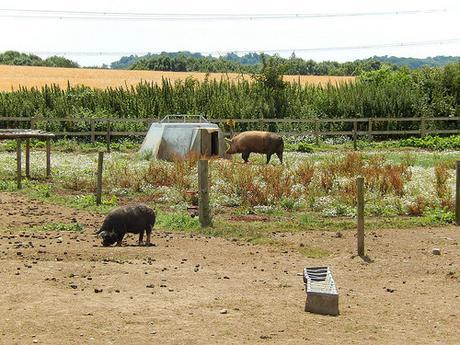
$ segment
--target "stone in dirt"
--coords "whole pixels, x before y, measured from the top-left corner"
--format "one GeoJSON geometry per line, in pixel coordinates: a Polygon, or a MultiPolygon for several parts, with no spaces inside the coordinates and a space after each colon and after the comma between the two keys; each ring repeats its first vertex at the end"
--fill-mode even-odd
{"type": "Polygon", "coordinates": [[[228,312],[228,310],[226,309],[221,309],[220,312],[220,314],[227,314],[228,312]]]}
{"type": "Polygon", "coordinates": [[[441,250],[438,248],[433,248],[432,250],[432,254],[435,255],[441,255],[441,250]]]}

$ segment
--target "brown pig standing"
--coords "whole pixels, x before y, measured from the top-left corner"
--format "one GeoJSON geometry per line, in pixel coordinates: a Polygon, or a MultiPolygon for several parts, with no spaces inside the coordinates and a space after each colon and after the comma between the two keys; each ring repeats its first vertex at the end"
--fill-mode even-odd
{"type": "Polygon", "coordinates": [[[266,154],[268,164],[271,158],[272,154],[276,154],[282,164],[284,145],[282,137],[274,133],[261,131],[247,131],[239,134],[232,138],[231,140],[227,139],[228,148],[226,153],[230,154],[241,153],[243,159],[247,164],[250,153],[255,153],[266,154]]]}

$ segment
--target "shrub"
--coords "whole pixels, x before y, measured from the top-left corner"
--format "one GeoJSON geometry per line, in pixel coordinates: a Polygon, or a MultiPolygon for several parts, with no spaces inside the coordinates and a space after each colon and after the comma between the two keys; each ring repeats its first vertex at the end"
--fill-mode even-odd
{"type": "Polygon", "coordinates": [[[315,172],[315,165],[307,161],[305,161],[300,164],[295,172],[295,178],[296,182],[301,184],[307,188],[308,188],[314,176],[315,172]]]}

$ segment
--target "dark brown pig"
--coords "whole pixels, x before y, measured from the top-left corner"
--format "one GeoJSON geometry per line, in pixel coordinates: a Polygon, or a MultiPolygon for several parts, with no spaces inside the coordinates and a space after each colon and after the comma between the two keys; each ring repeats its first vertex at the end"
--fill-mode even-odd
{"type": "Polygon", "coordinates": [[[152,229],[155,223],[155,214],[154,210],[143,204],[139,204],[135,205],[129,205],[116,208],[110,211],[106,217],[100,229],[95,233],[101,237],[103,246],[109,246],[115,243],[120,246],[123,238],[126,233],[130,233],[139,234],[139,245],[142,245],[143,236],[145,231],[147,235],[147,240],[146,244],[150,246],[151,235],[152,229]]]}
{"type": "Polygon", "coordinates": [[[282,163],[284,144],[282,137],[274,133],[261,131],[248,131],[239,134],[232,138],[231,140],[227,139],[228,143],[228,148],[226,153],[230,154],[241,153],[243,159],[247,164],[250,153],[255,153],[266,154],[267,158],[267,165],[271,158],[272,154],[276,153],[281,163],[282,163]]]}

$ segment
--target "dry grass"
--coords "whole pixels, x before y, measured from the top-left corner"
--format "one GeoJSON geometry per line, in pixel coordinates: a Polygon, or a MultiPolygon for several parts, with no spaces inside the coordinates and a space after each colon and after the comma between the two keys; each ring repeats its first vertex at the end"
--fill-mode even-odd
{"type": "MultiPolygon", "coordinates": [[[[13,89],[17,89],[21,86],[28,87],[41,87],[47,84],[57,84],[65,88],[68,84],[75,85],[79,84],[102,89],[109,87],[126,86],[135,85],[142,81],[161,83],[162,76],[173,81],[186,78],[192,76],[196,79],[201,81],[206,77],[206,73],[190,72],[137,71],[123,70],[111,70],[64,68],[37,67],[25,66],[12,66],[0,65],[0,91],[10,91],[13,89]]],[[[316,84],[326,85],[328,82],[334,84],[349,81],[354,81],[355,77],[313,76],[285,76],[285,81],[299,81],[303,84],[316,84]]],[[[240,78],[249,78],[249,76],[245,76],[235,73],[221,74],[223,73],[210,73],[208,77],[216,79],[226,78],[237,81],[240,78]]]]}

